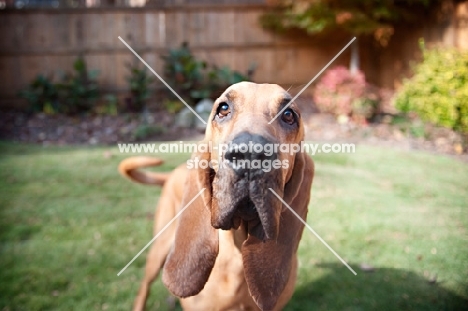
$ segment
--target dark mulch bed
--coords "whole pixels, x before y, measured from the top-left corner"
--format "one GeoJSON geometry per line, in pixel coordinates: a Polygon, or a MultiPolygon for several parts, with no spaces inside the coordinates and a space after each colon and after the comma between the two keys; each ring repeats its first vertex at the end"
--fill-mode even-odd
{"type": "MultiPolygon", "coordinates": [[[[102,115],[85,115],[76,117],[40,114],[30,115],[19,113],[6,112],[0,114],[0,139],[5,140],[52,145],[110,145],[120,142],[148,141],[201,140],[204,134],[198,130],[177,128],[174,125],[175,116],[166,112],[139,114],[121,114],[116,116],[102,115]]],[[[316,109],[308,105],[302,105],[301,109],[306,126],[306,140],[322,142],[344,142],[401,148],[411,150],[413,149],[452,155],[468,160],[468,154],[463,149],[462,137],[449,129],[425,126],[423,137],[416,137],[403,127],[391,124],[391,115],[381,116],[377,122],[364,125],[357,125],[351,121],[344,123],[337,122],[335,117],[330,115],[317,113],[316,109]]]]}
{"type": "Polygon", "coordinates": [[[48,145],[98,145],[96,144],[107,145],[119,142],[131,142],[141,140],[162,140],[166,141],[191,138],[196,139],[203,133],[190,129],[180,129],[173,126],[174,116],[167,113],[129,114],[121,114],[116,116],[104,115],[86,115],[73,117],[64,115],[57,115],[36,114],[10,113],[0,113],[0,139],[48,145]]]}
{"type": "Polygon", "coordinates": [[[309,116],[306,120],[306,139],[312,141],[343,142],[372,145],[393,147],[401,149],[414,150],[422,150],[430,152],[453,155],[468,161],[467,149],[463,147],[463,140],[461,135],[449,129],[420,124],[420,126],[424,133],[421,137],[415,137],[408,128],[407,125],[394,125],[390,123],[392,117],[387,115],[380,119],[380,122],[371,123],[366,125],[358,125],[352,122],[341,124],[337,122],[334,116],[323,114],[316,114],[309,116]]]}

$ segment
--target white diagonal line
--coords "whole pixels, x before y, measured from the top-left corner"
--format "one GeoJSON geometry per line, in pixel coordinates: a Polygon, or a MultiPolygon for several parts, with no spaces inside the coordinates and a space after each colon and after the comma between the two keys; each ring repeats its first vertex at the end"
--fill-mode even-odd
{"type": "Polygon", "coordinates": [[[343,52],[355,41],[356,37],[354,37],[327,65],[313,78],[308,82],[304,88],[302,88],[300,92],[290,100],[288,104],[267,124],[271,124],[283,111],[287,109],[300,94],[306,89],[328,68],[330,64],[334,62],[342,53],[343,52]]]}
{"type": "Polygon", "coordinates": [[[357,273],[339,256],[322,238],[304,221],[287,203],[271,188],[268,189],[288,208],[306,227],[308,229],[329,249],[354,275],[357,275],[357,273]]]}
{"type": "Polygon", "coordinates": [[[203,188],[194,198],[183,207],[181,211],[180,211],[155,235],[155,237],[148,242],[138,254],[134,256],[134,258],[116,275],[119,276],[124,272],[128,267],[131,264],[140,256],[142,252],[146,250],[166,229],[184,212],[197,197],[199,197],[206,188],[203,188]]]}
{"type": "Polygon", "coordinates": [[[188,109],[206,125],[208,123],[200,117],[180,96],[173,90],[169,84],[167,84],[146,62],[130,47],[120,36],[118,37],[127,47],[153,74],[171,91],[179,100],[185,104],[188,109]]]}

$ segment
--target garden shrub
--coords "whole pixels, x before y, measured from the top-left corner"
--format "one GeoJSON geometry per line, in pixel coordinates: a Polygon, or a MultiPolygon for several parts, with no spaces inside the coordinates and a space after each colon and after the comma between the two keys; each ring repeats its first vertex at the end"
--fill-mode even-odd
{"type": "Polygon", "coordinates": [[[346,68],[342,66],[337,66],[327,71],[315,88],[314,93],[314,100],[317,107],[321,112],[327,112],[338,116],[343,115],[352,116],[369,119],[375,114],[379,101],[379,96],[376,88],[366,83],[364,74],[361,70],[353,74],[346,68]]]}
{"type": "Polygon", "coordinates": [[[99,74],[99,70],[88,70],[85,60],[81,57],[78,57],[73,64],[74,72],[70,74],[68,73],[63,77],[62,81],[58,84],[60,101],[60,111],[69,114],[85,113],[92,110],[96,101],[99,97],[99,88],[97,82],[97,78],[99,74]]]}
{"type": "Polygon", "coordinates": [[[88,70],[84,59],[80,57],[73,63],[74,73],[64,73],[59,83],[54,83],[52,78],[46,77],[42,75],[38,75],[32,83],[26,89],[19,91],[19,96],[26,99],[29,103],[29,112],[60,113],[75,114],[88,112],[95,108],[95,103],[99,96],[99,88],[97,82],[97,77],[99,73],[97,70],[88,70]]]}
{"type": "Polygon", "coordinates": [[[164,63],[164,74],[168,83],[184,100],[193,105],[200,100],[204,98],[216,99],[227,87],[235,83],[250,80],[255,70],[255,65],[251,65],[246,74],[235,71],[227,67],[210,66],[204,61],[197,60],[190,50],[187,43],[183,43],[180,48],[169,50],[168,54],[162,56],[164,63]]]}
{"type": "Polygon", "coordinates": [[[222,94],[226,88],[233,84],[244,81],[247,81],[251,79],[251,75],[253,74],[254,66],[249,69],[247,75],[244,75],[236,71],[231,70],[229,67],[225,66],[221,67],[213,66],[213,68],[206,72],[203,79],[203,82],[198,89],[195,89],[191,91],[190,95],[193,99],[198,100],[205,98],[210,98],[214,100],[222,94]]]}
{"type": "Polygon", "coordinates": [[[422,119],[431,123],[463,132],[468,134],[468,52],[464,51],[459,51],[452,48],[443,48],[423,49],[423,61],[414,67],[414,73],[413,77],[404,81],[403,85],[396,95],[395,103],[397,108],[406,113],[413,112],[419,115],[422,119]]]}
{"type": "Polygon", "coordinates": [[[191,92],[200,88],[203,80],[203,71],[206,67],[206,63],[195,58],[191,52],[186,42],[184,42],[180,48],[169,50],[167,55],[160,56],[164,62],[164,74],[169,85],[173,87],[176,92],[185,100],[189,100],[191,97],[191,92]]]}
{"type": "Polygon", "coordinates": [[[54,113],[59,111],[58,102],[58,93],[57,86],[52,82],[50,78],[42,75],[38,75],[28,87],[23,90],[19,91],[19,96],[27,100],[29,105],[28,110],[33,113],[40,112],[54,113]]]}
{"type": "Polygon", "coordinates": [[[127,64],[130,74],[127,78],[127,82],[130,89],[131,111],[140,112],[144,110],[147,98],[150,98],[151,93],[149,87],[154,80],[154,77],[149,75],[145,67],[142,70],[138,64],[133,65],[127,64]]]}

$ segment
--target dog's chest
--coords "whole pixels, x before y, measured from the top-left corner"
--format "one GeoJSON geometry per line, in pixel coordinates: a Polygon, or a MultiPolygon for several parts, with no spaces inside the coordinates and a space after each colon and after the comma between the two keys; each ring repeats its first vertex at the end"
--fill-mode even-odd
{"type": "MultiPolygon", "coordinates": [[[[219,253],[211,274],[203,290],[196,296],[185,299],[190,306],[200,310],[259,310],[250,296],[244,274],[242,255],[234,240],[234,230],[229,231],[219,230],[219,253]]],[[[185,301],[182,301],[183,306],[185,301]]]]}

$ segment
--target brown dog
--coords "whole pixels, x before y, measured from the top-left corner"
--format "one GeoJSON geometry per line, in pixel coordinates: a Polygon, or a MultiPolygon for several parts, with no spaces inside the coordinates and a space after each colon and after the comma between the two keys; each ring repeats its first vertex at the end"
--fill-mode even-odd
{"type": "Polygon", "coordinates": [[[300,144],[304,137],[303,124],[297,107],[294,103],[269,125],[268,122],[274,118],[290,100],[290,95],[278,85],[241,82],[230,87],[217,99],[211,113],[203,143],[222,144],[229,146],[224,153],[214,148],[210,151],[193,153],[191,166],[182,165],[169,174],[144,172],[136,169],[161,164],[160,160],[147,157],[135,157],[124,160],[119,167],[120,173],[137,182],[164,185],[155,218],[155,235],[204,188],[202,194],[193,201],[174,223],[169,226],[153,244],[147,258],[145,276],[134,305],[134,310],[143,310],[151,283],[163,267],[162,280],[168,289],[180,298],[184,310],[281,310],[292,296],[296,279],[297,267],[297,250],[304,226],[268,188],[273,190],[305,220],[314,171],[313,161],[307,154],[284,152],[265,153],[267,144],[300,144]],[[238,160],[282,163],[280,168],[268,170],[237,165],[238,160]],[[248,143],[266,147],[262,152],[233,147],[248,143]],[[203,160],[215,162],[213,168],[198,164],[203,160]]]}

